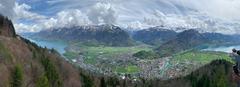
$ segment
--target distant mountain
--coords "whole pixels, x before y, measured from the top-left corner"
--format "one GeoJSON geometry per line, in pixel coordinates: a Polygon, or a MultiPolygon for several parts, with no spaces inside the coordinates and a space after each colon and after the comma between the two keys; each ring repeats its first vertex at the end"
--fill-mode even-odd
{"type": "Polygon", "coordinates": [[[240,44],[239,38],[240,40],[240,35],[226,35],[218,33],[200,33],[196,30],[198,29],[190,29],[179,33],[172,39],[162,44],[156,49],[158,52],[160,54],[164,56],[169,56],[169,55],[177,53],[183,51],[195,48],[202,49],[202,48],[218,46],[225,46],[236,45],[240,44]]]}
{"type": "Polygon", "coordinates": [[[119,27],[112,25],[100,25],[92,26],[88,25],[90,26],[84,26],[67,28],[55,29],[48,30],[42,31],[38,33],[37,32],[37,36],[44,37],[42,38],[55,39],[62,39],[68,41],[78,41],[86,43],[93,43],[105,45],[112,46],[128,46],[133,45],[133,41],[132,40],[127,32],[123,30],[119,27]]]}
{"type": "Polygon", "coordinates": [[[143,42],[147,44],[154,45],[159,45],[168,41],[176,37],[177,33],[176,32],[172,30],[166,29],[163,27],[150,27],[152,28],[136,31],[133,35],[133,39],[139,41],[143,42]]]}
{"type": "Polygon", "coordinates": [[[210,44],[221,45],[238,45],[240,42],[239,38],[240,40],[240,35],[228,35],[217,33],[203,33],[203,34],[207,39],[210,43],[210,44]]]}
{"type": "Polygon", "coordinates": [[[167,56],[172,55],[172,54],[180,52],[185,50],[190,49],[199,45],[203,44],[207,42],[207,38],[196,30],[192,29],[188,30],[187,30],[180,33],[173,39],[161,45],[161,46],[156,49],[160,55],[167,56]]]}

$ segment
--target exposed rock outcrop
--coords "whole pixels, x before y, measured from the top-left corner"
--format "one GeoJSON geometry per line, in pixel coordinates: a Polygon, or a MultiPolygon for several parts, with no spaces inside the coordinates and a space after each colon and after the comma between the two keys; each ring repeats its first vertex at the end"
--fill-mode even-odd
{"type": "Polygon", "coordinates": [[[14,27],[12,22],[10,22],[12,21],[8,19],[8,18],[1,15],[0,16],[0,35],[10,37],[15,37],[16,35],[14,27]]]}

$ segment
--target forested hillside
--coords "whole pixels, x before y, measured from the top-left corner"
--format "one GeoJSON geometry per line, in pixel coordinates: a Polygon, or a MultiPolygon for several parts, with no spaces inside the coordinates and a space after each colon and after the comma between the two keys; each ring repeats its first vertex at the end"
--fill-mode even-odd
{"type": "Polygon", "coordinates": [[[15,34],[15,31],[11,21],[6,18],[2,16],[0,18],[0,74],[0,79],[1,77],[0,87],[64,87],[77,87],[81,86],[80,79],[79,80],[80,77],[77,69],[74,69],[73,66],[62,59],[55,50],[47,50],[49,49],[39,47],[35,44],[15,34]]]}

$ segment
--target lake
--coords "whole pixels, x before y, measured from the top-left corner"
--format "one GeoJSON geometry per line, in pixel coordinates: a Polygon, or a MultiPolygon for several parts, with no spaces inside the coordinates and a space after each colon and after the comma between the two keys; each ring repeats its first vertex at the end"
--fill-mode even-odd
{"type": "Polygon", "coordinates": [[[218,51],[222,52],[231,53],[233,48],[234,48],[238,50],[240,50],[240,45],[236,45],[234,46],[223,46],[211,48],[203,49],[203,51],[218,51]]]}
{"type": "Polygon", "coordinates": [[[68,45],[66,42],[62,41],[58,40],[60,41],[54,41],[46,40],[39,38],[31,38],[30,36],[26,35],[22,35],[23,37],[29,40],[30,40],[30,41],[35,43],[41,47],[45,47],[49,49],[53,49],[52,48],[56,50],[57,50],[62,56],[64,52],[65,54],[65,49],[68,45]]]}

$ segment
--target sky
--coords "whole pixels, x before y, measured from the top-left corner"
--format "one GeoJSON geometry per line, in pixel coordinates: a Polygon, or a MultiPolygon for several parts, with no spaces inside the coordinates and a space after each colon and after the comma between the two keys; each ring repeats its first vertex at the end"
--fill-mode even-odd
{"type": "Polygon", "coordinates": [[[113,24],[124,28],[133,29],[144,29],[150,27],[159,26],[174,27],[189,28],[193,28],[200,29],[207,32],[215,32],[227,34],[237,34],[240,30],[240,10],[240,0],[0,0],[0,14],[9,17],[13,21],[15,28],[18,33],[25,32],[37,32],[42,30],[78,26],[94,25],[107,24],[113,24]]]}

